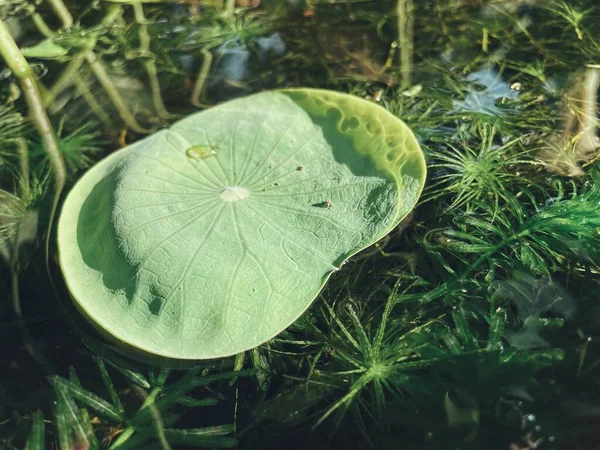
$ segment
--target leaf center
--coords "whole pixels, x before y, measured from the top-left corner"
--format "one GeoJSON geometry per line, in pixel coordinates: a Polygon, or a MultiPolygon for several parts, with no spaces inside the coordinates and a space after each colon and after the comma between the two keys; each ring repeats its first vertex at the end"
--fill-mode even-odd
{"type": "Polygon", "coordinates": [[[247,199],[250,195],[249,191],[245,188],[240,186],[227,186],[221,191],[220,196],[221,200],[228,202],[232,202],[247,199]]]}

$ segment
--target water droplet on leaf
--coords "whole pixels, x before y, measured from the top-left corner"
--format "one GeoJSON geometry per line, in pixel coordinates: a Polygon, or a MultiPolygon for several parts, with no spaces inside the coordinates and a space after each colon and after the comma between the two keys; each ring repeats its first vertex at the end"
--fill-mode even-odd
{"type": "Polygon", "coordinates": [[[189,147],[186,151],[186,156],[191,159],[193,159],[197,161],[208,158],[208,157],[215,156],[217,151],[217,146],[200,145],[189,147]]]}

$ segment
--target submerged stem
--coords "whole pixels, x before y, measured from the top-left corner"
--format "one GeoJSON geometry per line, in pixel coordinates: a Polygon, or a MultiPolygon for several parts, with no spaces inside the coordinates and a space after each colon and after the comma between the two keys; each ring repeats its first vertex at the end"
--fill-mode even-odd
{"type": "MultiPolygon", "coordinates": [[[[164,118],[175,117],[168,112],[164,104],[161,92],[156,65],[154,60],[150,58],[145,61],[144,65],[149,79],[154,106],[159,117],[164,118]]],[[[136,23],[140,26],[138,35],[140,40],[140,51],[144,57],[151,57],[150,44],[150,36],[149,36],[145,17],[142,4],[140,0],[134,0],[132,4],[133,6],[136,23]]]]}
{"type": "Polygon", "coordinates": [[[30,117],[42,139],[43,145],[51,165],[54,181],[54,194],[49,221],[49,225],[46,238],[46,259],[48,259],[49,243],[52,227],[60,196],[66,181],[66,167],[59,149],[59,144],[44,105],[36,77],[11,35],[5,23],[0,18],[0,53],[15,76],[21,83],[29,109],[30,117]]]}
{"type": "Polygon", "coordinates": [[[65,89],[70,83],[79,79],[78,73],[85,60],[85,54],[79,54],[72,59],[56,81],[50,88],[47,95],[44,100],[47,107],[53,102],[57,95],[65,89]]]}
{"type": "MultiPolygon", "coordinates": [[[[150,130],[145,129],[139,124],[114,85],[102,63],[94,52],[96,41],[93,39],[84,51],[84,58],[88,63],[92,71],[113,103],[119,114],[128,127],[139,133],[149,133],[150,130]]],[[[65,28],[71,27],[73,19],[66,6],[62,0],[50,0],[55,6],[55,11],[57,15],[61,20],[65,28]]],[[[113,5],[109,10],[102,22],[103,25],[107,25],[116,20],[123,9],[118,5],[113,5]]]]}
{"type": "Polygon", "coordinates": [[[52,7],[55,13],[59,18],[63,24],[64,28],[70,28],[73,24],[73,18],[71,14],[66,6],[62,0],[48,0],[52,7]]]}
{"type": "Polygon", "coordinates": [[[137,121],[110,78],[104,66],[93,51],[91,51],[86,54],[86,59],[92,71],[113,103],[126,125],[133,130],[140,133],[149,133],[152,131],[142,127],[137,121]]]}
{"type": "MultiPolygon", "coordinates": [[[[23,347],[36,362],[43,366],[49,367],[50,363],[45,357],[30,332],[23,318],[21,304],[19,275],[21,270],[20,257],[20,232],[26,214],[25,210],[20,219],[14,236],[12,240],[12,253],[10,257],[11,287],[12,308],[23,337],[23,347]]],[[[29,183],[29,160],[28,147],[25,139],[20,137],[15,140],[16,147],[19,158],[20,181],[19,194],[22,200],[27,202],[30,200],[29,183]]]]}
{"type": "Polygon", "coordinates": [[[211,52],[207,49],[202,49],[203,58],[203,62],[200,70],[195,84],[193,90],[191,98],[191,102],[194,106],[201,107],[206,107],[201,103],[200,98],[205,86],[212,63],[213,57],[211,52]]]}
{"type": "Polygon", "coordinates": [[[112,122],[109,115],[102,106],[91,93],[88,86],[80,77],[76,77],[74,80],[77,89],[91,109],[94,114],[107,126],[112,126],[112,122]]]}

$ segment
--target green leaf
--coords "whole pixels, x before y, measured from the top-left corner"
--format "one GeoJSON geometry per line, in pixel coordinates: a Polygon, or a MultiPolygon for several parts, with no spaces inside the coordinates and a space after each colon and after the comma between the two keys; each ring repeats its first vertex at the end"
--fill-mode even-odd
{"type": "Polygon", "coordinates": [[[139,386],[146,389],[152,388],[146,377],[137,372],[121,367],[111,364],[112,366],[126,377],[139,386]]]}
{"type": "MultiPolygon", "coordinates": [[[[233,371],[238,371],[242,370],[244,364],[245,358],[245,352],[242,352],[235,355],[233,371]]],[[[235,379],[231,379],[229,385],[232,386],[237,380],[235,379]]]]}
{"type": "Polygon", "coordinates": [[[491,315],[490,320],[488,343],[488,348],[491,350],[498,350],[501,348],[502,344],[501,340],[504,333],[505,327],[506,317],[507,315],[505,310],[501,308],[497,308],[497,310],[491,315]]]}
{"type": "Polygon", "coordinates": [[[442,338],[444,342],[453,355],[458,355],[464,351],[460,343],[454,334],[449,330],[442,334],[442,338]]]}
{"type": "Polygon", "coordinates": [[[525,244],[520,247],[520,253],[519,258],[523,264],[529,268],[533,273],[538,274],[544,274],[548,272],[548,268],[547,268],[543,259],[539,254],[525,244]]]}
{"type": "Polygon", "coordinates": [[[258,384],[259,389],[264,392],[267,391],[270,384],[271,378],[271,372],[269,364],[265,355],[261,353],[258,349],[252,349],[251,354],[251,358],[254,368],[257,369],[256,377],[258,384]]]}
{"type": "Polygon", "coordinates": [[[67,424],[66,418],[64,412],[63,403],[58,400],[54,406],[54,414],[57,432],[58,443],[61,450],[68,450],[72,449],[70,433],[67,424]]]}
{"type": "MultiPolygon", "coordinates": [[[[55,412],[61,450],[69,450],[81,447],[90,448],[91,446],[83,426],[80,420],[80,413],[79,409],[70,395],[67,389],[59,383],[55,382],[53,383],[56,396],[56,408],[55,412]]],[[[54,377],[57,379],[60,377],[54,377]]]]}
{"type": "Polygon", "coordinates": [[[200,407],[213,406],[219,402],[216,398],[210,397],[202,399],[197,399],[190,397],[180,397],[182,398],[177,399],[178,404],[190,407],[200,407]]]}
{"type": "MultiPolygon", "coordinates": [[[[119,435],[117,439],[114,440],[108,450],[118,449],[119,450],[134,450],[155,448],[147,441],[152,441],[156,442],[157,432],[157,425],[153,423],[148,426],[133,429],[129,428],[119,435]]],[[[163,427],[169,427],[174,425],[180,417],[177,415],[170,415],[161,417],[163,427]]],[[[164,450],[164,447],[160,446],[159,449],[164,450]]]]}
{"type": "Polygon", "coordinates": [[[474,334],[473,330],[468,324],[466,320],[462,311],[453,311],[452,314],[453,320],[456,327],[456,331],[459,338],[461,342],[464,346],[465,350],[469,351],[477,348],[477,340],[474,334]]]}
{"type": "Polygon", "coordinates": [[[92,424],[91,419],[88,412],[86,408],[80,408],[79,411],[78,418],[84,433],[89,443],[88,450],[99,450],[100,446],[95,436],[92,424]]]}
{"type": "Polygon", "coordinates": [[[233,370],[236,371],[242,370],[244,364],[245,356],[245,352],[243,352],[236,355],[235,356],[234,366],[233,370]]]}
{"type": "Polygon", "coordinates": [[[104,363],[103,359],[99,357],[94,357],[94,360],[98,366],[101,374],[102,379],[109,393],[112,403],[119,411],[123,412],[124,410],[117,392],[112,381],[104,363]]]}
{"type": "Polygon", "coordinates": [[[164,387],[171,373],[171,369],[164,368],[157,371],[158,372],[152,371],[149,372],[149,384],[153,387],[164,387]]]}
{"type": "Polygon", "coordinates": [[[36,45],[32,47],[24,48],[22,50],[23,55],[28,58],[55,59],[59,58],[68,54],[68,50],[54,43],[49,39],[45,39],[36,45]]]}
{"type": "Polygon", "coordinates": [[[195,429],[164,429],[165,436],[170,444],[177,445],[184,445],[205,448],[231,448],[236,447],[239,443],[236,439],[229,437],[222,437],[228,434],[232,433],[234,429],[233,425],[224,425],[195,429]]]}
{"type": "Polygon", "coordinates": [[[33,424],[25,446],[25,450],[44,450],[45,446],[45,427],[43,413],[38,410],[35,414],[33,420],[33,424]]]}
{"type": "Polygon", "coordinates": [[[563,360],[565,356],[564,350],[556,348],[554,349],[517,351],[507,355],[503,358],[505,363],[510,363],[515,371],[526,371],[530,373],[534,373],[544,369],[563,360]]]}
{"type": "Polygon", "coordinates": [[[58,227],[59,258],[66,282],[75,302],[89,320],[111,338],[144,355],[195,360],[234,355],[264,343],[293,323],[310,305],[329,278],[345,260],[389,234],[414,207],[425,183],[425,159],[413,134],[402,121],[374,103],[350,95],[314,89],[296,89],[261,93],[226,103],[195,114],[104,159],[79,180],[65,202],[58,227]]]}
{"type": "Polygon", "coordinates": [[[123,413],[115,407],[98,396],[86,390],[72,382],[57,376],[51,378],[51,380],[57,389],[67,391],[75,399],[93,409],[99,414],[115,422],[119,423],[124,420],[123,413]]]}
{"type": "MultiPolygon", "coordinates": [[[[93,428],[89,414],[86,408],[78,408],[77,414],[77,418],[86,437],[89,443],[89,450],[99,450],[99,445],[96,438],[94,433],[93,428]]],[[[69,377],[71,382],[77,386],[81,387],[81,383],[74,367],[69,367],[69,377]]]]}
{"type": "Polygon", "coordinates": [[[243,370],[245,371],[221,373],[207,376],[198,376],[192,371],[185,376],[174,385],[170,386],[162,397],[158,400],[147,405],[136,412],[130,422],[136,426],[144,424],[154,419],[153,413],[155,407],[160,411],[165,411],[178,403],[183,396],[190,391],[198,387],[204,386],[213,382],[221,380],[227,380],[238,377],[254,375],[256,371],[250,370],[243,370]]]}
{"type": "Polygon", "coordinates": [[[147,379],[141,374],[125,368],[113,362],[108,359],[102,359],[105,363],[113,367],[127,378],[132,381],[139,386],[148,390],[151,386],[147,379]]]}

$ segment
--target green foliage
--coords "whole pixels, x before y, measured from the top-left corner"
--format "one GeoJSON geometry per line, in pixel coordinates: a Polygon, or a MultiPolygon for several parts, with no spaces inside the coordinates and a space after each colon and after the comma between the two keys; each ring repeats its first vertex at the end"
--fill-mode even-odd
{"type": "MultiPolygon", "coordinates": [[[[64,117],[57,131],[59,149],[65,161],[67,168],[71,174],[87,169],[94,163],[94,156],[103,150],[102,148],[107,142],[101,139],[102,134],[96,123],[92,122],[85,123],[66,135],[62,129],[64,117]]],[[[30,156],[41,161],[41,165],[46,164],[46,155],[43,149],[42,143],[37,142],[31,147],[30,156]]]]}
{"type": "Polygon", "coordinates": [[[348,410],[359,403],[358,399],[368,389],[368,399],[360,404],[366,409],[365,414],[374,415],[374,420],[385,427],[385,404],[388,397],[399,398],[405,390],[410,390],[412,379],[418,376],[412,372],[426,367],[436,361],[441,355],[430,352],[433,341],[426,338],[441,324],[435,319],[418,326],[409,326],[405,323],[397,322],[388,323],[397,298],[397,285],[389,295],[383,311],[374,318],[359,318],[355,309],[349,302],[345,304],[345,316],[347,324],[324,302],[324,322],[322,327],[315,330],[315,340],[323,342],[324,346],[317,354],[312,362],[307,383],[317,383],[340,388],[347,392],[329,407],[316,423],[318,425],[335,412],[337,429],[348,410]],[[321,364],[320,359],[327,361],[321,364]]]}
{"type": "Polygon", "coordinates": [[[25,205],[23,200],[17,196],[6,191],[0,190],[0,244],[10,239],[16,235],[19,224],[23,216],[25,209],[25,205]]]}
{"type": "Polygon", "coordinates": [[[147,370],[94,348],[86,350],[50,294],[34,229],[46,230],[44,192],[48,185],[48,167],[34,129],[27,124],[24,97],[11,74],[2,66],[0,125],[0,251],[7,264],[0,271],[3,291],[21,294],[21,307],[13,312],[10,301],[0,301],[0,340],[6,344],[0,366],[0,447],[11,449],[70,448],[187,448],[195,446],[277,449],[285,448],[530,449],[587,448],[594,444],[600,383],[600,352],[592,337],[600,332],[597,298],[600,277],[598,155],[594,138],[598,123],[590,87],[600,54],[600,14],[592,0],[414,1],[414,46],[399,48],[396,0],[346,2],[285,2],[262,0],[260,8],[233,8],[232,2],[139,2],[64,2],[75,22],[67,27],[46,1],[0,1],[0,17],[7,18],[20,46],[30,48],[30,61],[38,77],[73,183],[101,155],[138,140],[144,133],[171,123],[173,111],[181,115],[240,95],[278,87],[317,87],[333,89],[375,101],[411,126],[425,152],[430,169],[424,197],[415,211],[383,240],[354,257],[333,274],[319,300],[287,330],[258,348],[186,371],[147,370]],[[413,56],[413,86],[398,87],[407,68],[400,67],[399,56],[413,56]],[[50,364],[38,366],[33,343],[50,364]],[[272,41],[286,50],[265,50],[272,41]],[[85,58],[91,49],[98,65],[85,58]],[[25,248],[14,258],[13,246],[25,248]],[[24,148],[32,161],[20,158],[24,148]]]}
{"type": "MultiPolygon", "coordinates": [[[[111,402],[83,388],[73,368],[70,371],[70,380],[54,375],[49,380],[53,388],[55,397],[54,416],[59,447],[66,450],[81,446],[92,449],[104,448],[121,449],[149,448],[155,445],[187,445],[204,448],[228,448],[237,446],[237,440],[227,436],[234,430],[233,426],[225,425],[188,429],[172,428],[179,418],[179,414],[173,410],[180,398],[207,384],[250,374],[248,372],[222,373],[215,375],[202,374],[198,369],[192,370],[173,383],[167,384],[164,380],[155,380],[155,384],[151,387],[141,374],[133,372],[137,381],[142,380],[141,385],[133,384],[132,388],[144,400],[139,407],[130,411],[123,408],[123,404],[131,404],[130,400],[126,403],[121,398],[104,366],[104,360],[96,358],[105,385],[111,397],[111,402]],[[105,436],[100,443],[97,436],[98,430],[105,436]]],[[[207,406],[199,403],[187,407],[207,406]]]]}
{"type": "Polygon", "coordinates": [[[26,132],[27,121],[12,107],[1,105],[0,108],[0,159],[0,167],[3,163],[2,159],[9,157],[14,149],[14,141],[26,132]]]}
{"type": "Polygon", "coordinates": [[[530,207],[534,210],[529,216],[522,206],[512,205],[514,210],[510,209],[493,213],[493,222],[486,220],[486,214],[468,213],[457,216],[452,220],[456,227],[430,231],[430,240],[434,241],[437,248],[442,248],[459,258],[468,257],[467,267],[459,279],[463,280],[483,265],[489,265],[489,271],[495,267],[510,267],[515,254],[523,266],[535,273],[544,273],[549,274],[560,269],[565,263],[571,263],[585,267],[597,267],[600,250],[597,237],[600,218],[597,207],[600,197],[597,182],[588,182],[579,193],[575,193],[569,198],[565,198],[564,187],[559,182],[555,197],[546,198],[543,206],[538,206],[533,199],[530,207]]]}
{"type": "Polygon", "coordinates": [[[494,216],[500,208],[517,207],[518,202],[512,191],[523,180],[523,172],[533,162],[527,156],[527,150],[521,149],[521,138],[502,140],[494,126],[478,120],[470,127],[460,127],[456,137],[447,143],[434,146],[428,152],[431,162],[429,166],[433,171],[432,177],[435,181],[429,184],[426,194],[426,200],[433,201],[443,196],[454,195],[448,209],[462,209],[468,212],[472,212],[479,207],[490,208],[494,216]]]}
{"type": "Polygon", "coordinates": [[[44,450],[45,446],[45,430],[44,417],[42,412],[37,410],[34,416],[32,427],[25,446],[25,450],[44,450]]]}

